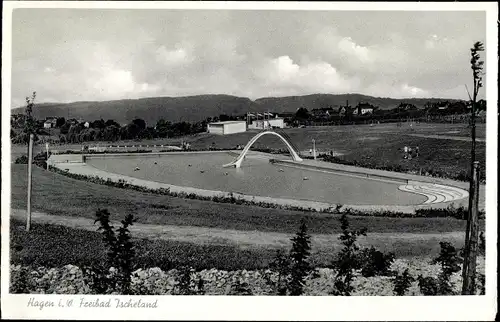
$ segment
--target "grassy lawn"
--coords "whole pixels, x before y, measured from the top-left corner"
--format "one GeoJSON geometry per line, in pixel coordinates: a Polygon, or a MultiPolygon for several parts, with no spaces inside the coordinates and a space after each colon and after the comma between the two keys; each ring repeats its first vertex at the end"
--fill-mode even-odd
{"type": "MultiPolygon", "coordinates": [[[[106,249],[102,241],[102,235],[98,232],[77,229],[56,225],[34,223],[29,234],[25,230],[25,223],[15,220],[11,220],[10,231],[11,236],[10,245],[10,262],[15,265],[55,267],[59,267],[69,264],[80,266],[84,266],[103,263],[106,258],[106,249]]],[[[197,244],[189,242],[159,239],[151,240],[133,238],[137,256],[134,263],[140,268],[159,267],[163,269],[177,268],[182,265],[190,265],[198,270],[215,268],[224,270],[251,269],[265,268],[275,258],[277,247],[267,246],[240,247],[235,245],[197,244]]],[[[391,245],[378,243],[363,245],[363,247],[372,246],[384,252],[394,252],[397,258],[416,258],[434,256],[439,253],[439,237],[419,240],[395,240],[391,245]]],[[[337,252],[341,250],[340,245],[321,244],[313,243],[311,254],[311,264],[317,267],[323,267],[331,263],[337,252]]],[[[463,246],[461,239],[446,239],[459,248],[463,246]]],[[[288,251],[286,246],[283,250],[288,251]]]]}
{"type": "MultiPolygon", "coordinates": [[[[77,180],[34,167],[33,176],[33,191],[32,204],[34,210],[56,215],[93,218],[97,209],[106,207],[115,218],[123,218],[128,212],[138,218],[138,222],[146,224],[162,224],[186,226],[214,227],[224,229],[271,232],[294,233],[302,218],[306,219],[310,233],[340,233],[338,215],[312,213],[227,204],[216,203],[209,201],[192,200],[144,193],[95,184],[77,180]]],[[[374,217],[352,217],[350,221],[352,228],[368,227],[370,232],[394,232],[427,233],[458,231],[465,231],[465,222],[452,218],[396,218],[374,217]]],[[[26,208],[26,165],[12,165],[11,208],[26,208]]]]}
{"type": "MultiPolygon", "coordinates": [[[[11,232],[10,257],[11,264],[19,264],[37,266],[59,267],[69,264],[80,266],[96,264],[103,264],[106,258],[106,249],[100,233],[69,228],[64,226],[41,224],[34,223],[29,234],[24,229],[26,224],[11,219],[10,234],[11,232]]],[[[241,249],[235,246],[215,245],[199,245],[174,241],[133,239],[137,256],[135,263],[141,268],[158,267],[165,269],[169,269],[183,265],[190,265],[198,269],[205,269],[214,268],[232,270],[244,268],[251,269],[265,267],[275,254],[276,250],[272,249],[241,249]]]]}

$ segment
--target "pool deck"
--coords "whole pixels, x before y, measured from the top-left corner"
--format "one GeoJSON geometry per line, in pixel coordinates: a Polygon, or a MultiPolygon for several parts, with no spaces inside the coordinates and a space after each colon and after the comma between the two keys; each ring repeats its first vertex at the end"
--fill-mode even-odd
{"type": "MultiPolygon", "coordinates": [[[[319,211],[331,208],[335,209],[339,205],[331,203],[313,201],[257,196],[221,191],[179,186],[136,178],[124,175],[112,173],[98,169],[82,162],[56,162],[50,163],[62,170],[68,169],[69,172],[87,176],[96,176],[106,180],[114,181],[123,180],[130,184],[145,187],[151,189],[156,189],[163,188],[175,193],[191,193],[205,197],[219,196],[240,198],[248,201],[269,203],[291,207],[310,208],[319,211]]],[[[282,160],[277,161],[292,166],[300,166],[326,168],[337,171],[348,173],[347,175],[365,176],[371,179],[385,178],[389,180],[413,182],[421,182],[445,185],[468,190],[468,183],[438,178],[386,171],[382,170],[363,168],[320,161],[310,160],[307,159],[301,162],[282,160]]],[[[414,213],[416,209],[435,208],[444,208],[452,204],[456,207],[461,206],[467,207],[468,202],[468,198],[461,199],[450,202],[402,206],[400,205],[342,205],[340,211],[348,209],[363,211],[390,211],[408,213],[414,213]]],[[[484,192],[485,186],[481,184],[480,191],[479,209],[484,209],[485,205],[484,192]]],[[[253,152],[254,157],[270,159],[276,158],[276,155],[259,152],[253,152]]],[[[228,153],[238,154],[242,151],[224,151],[228,153]]],[[[199,152],[182,152],[185,153],[201,153],[199,152]]],[[[215,151],[207,151],[206,153],[210,153],[215,151]]],[[[161,154],[169,154],[167,151],[161,154]]],[[[180,152],[173,152],[177,154],[180,152]]]]}

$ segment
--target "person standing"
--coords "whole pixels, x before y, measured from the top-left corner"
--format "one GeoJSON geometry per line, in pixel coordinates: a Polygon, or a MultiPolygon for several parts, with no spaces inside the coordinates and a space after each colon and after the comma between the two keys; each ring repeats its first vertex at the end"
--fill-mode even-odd
{"type": "Polygon", "coordinates": [[[404,146],[404,154],[403,158],[406,159],[407,159],[408,155],[408,147],[406,146],[404,146]]]}
{"type": "Polygon", "coordinates": [[[419,148],[417,145],[415,149],[416,155],[416,157],[419,157],[419,148]]]}

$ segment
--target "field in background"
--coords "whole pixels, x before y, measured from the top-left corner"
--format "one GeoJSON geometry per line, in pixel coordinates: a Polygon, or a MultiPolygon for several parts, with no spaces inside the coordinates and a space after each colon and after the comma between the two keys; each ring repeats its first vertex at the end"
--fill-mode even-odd
{"type": "MultiPolygon", "coordinates": [[[[464,124],[418,123],[410,127],[408,123],[404,123],[399,128],[396,123],[387,124],[343,126],[292,128],[283,130],[289,135],[298,149],[308,154],[313,145],[312,140],[316,140],[316,147],[319,152],[328,152],[332,151],[343,154],[340,158],[346,161],[357,161],[362,166],[382,167],[399,166],[405,170],[419,172],[421,168],[424,172],[428,169],[449,174],[451,176],[465,175],[469,171],[470,163],[470,142],[441,138],[420,137],[415,135],[451,137],[466,139],[470,136],[470,129],[464,124]],[[413,147],[419,146],[421,156],[408,161],[402,158],[402,150],[405,145],[413,147]]],[[[107,142],[89,142],[88,145],[154,145],[180,145],[182,141],[189,142],[193,149],[207,149],[212,146],[217,148],[232,149],[239,145],[244,145],[258,132],[251,131],[243,133],[221,136],[205,133],[179,138],[133,141],[107,142]]],[[[255,143],[255,148],[285,149],[284,145],[278,138],[270,136],[264,136],[255,143]]],[[[483,170],[485,166],[485,142],[477,142],[477,148],[476,157],[483,170]]],[[[12,159],[26,153],[26,146],[12,145],[12,159]]],[[[58,150],[81,149],[81,144],[73,145],[55,145],[51,147],[58,150]]],[[[477,124],[477,138],[485,140],[485,124],[477,124]]],[[[38,145],[35,148],[35,153],[42,151],[46,147],[38,145]]]]}

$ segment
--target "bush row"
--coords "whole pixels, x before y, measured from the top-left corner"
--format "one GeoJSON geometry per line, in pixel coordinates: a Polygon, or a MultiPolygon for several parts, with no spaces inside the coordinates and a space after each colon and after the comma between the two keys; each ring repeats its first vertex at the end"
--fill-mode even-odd
{"type": "MultiPolygon", "coordinates": [[[[452,203],[445,208],[426,208],[416,209],[414,213],[409,213],[397,212],[382,210],[363,211],[355,210],[348,208],[344,211],[347,214],[357,216],[387,217],[406,218],[437,218],[450,217],[458,219],[466,219],[468,214],[467,209],[463,206],[455,207],[452,203]]],[[[485,211],[480,209],[479,214],[479,219],[485,219],[485,211]]]]}

